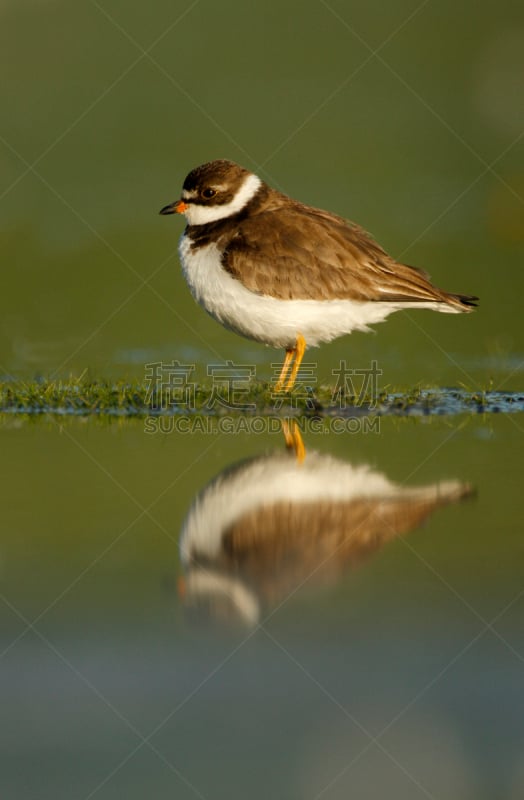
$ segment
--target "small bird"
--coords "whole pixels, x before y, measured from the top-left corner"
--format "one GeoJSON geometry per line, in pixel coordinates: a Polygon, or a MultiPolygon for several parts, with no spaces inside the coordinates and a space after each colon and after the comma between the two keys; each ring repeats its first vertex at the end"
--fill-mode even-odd
{"type": "Polygon", "coordinates": [[[269,611],[296,593],[299,587],[336,584],[368,558],[377,553],[386,543],[417,529],[439,508],[468,499],[474,492],[472,485],[453,479],[414,488],[397,484],[367,464],[350,463],[325,453],[311,451],[300,465],[290,452],[276,451],[228,466],[197,494],[183,524],[180,539],[180,554],[183,576],[177,585],[186,610],[197,612],[196,616],[224,622],[239,621],[252,627],[269,611]]]}
{"type": "Polygon", "coordinates": [[[180,241],[179,250],[183,272],[193,296],[211,316],[227,328],[248,338],[287,351],[276,389],[292,390],[307,345],[315,346],[356,330],[369,331],[369,325],[383,321],[390,314],[401,309],[424,308],[450,313],[471,312],[476,305],[477,296],[447,293],[433,285],[427,273],[417,268],[397,262],[360,226],[333,213],[303,204],[270,187],[254,174],[229,160],[215,160],[193,169],[185,178],[180,199],[161,209],[160,214],[184,214],[187,224],[180,241]]]}

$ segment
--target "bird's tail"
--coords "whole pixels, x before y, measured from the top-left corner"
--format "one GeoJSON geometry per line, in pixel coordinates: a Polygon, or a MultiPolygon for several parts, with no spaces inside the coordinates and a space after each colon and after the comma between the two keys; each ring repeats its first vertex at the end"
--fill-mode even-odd
{"type": "Polygon", "coordinates": [[[467,313],[472,311],[477,307],[479,299],[478,296],[446,293],[445,301],[451,306],[458,311],[466,312],[467,313]]]}

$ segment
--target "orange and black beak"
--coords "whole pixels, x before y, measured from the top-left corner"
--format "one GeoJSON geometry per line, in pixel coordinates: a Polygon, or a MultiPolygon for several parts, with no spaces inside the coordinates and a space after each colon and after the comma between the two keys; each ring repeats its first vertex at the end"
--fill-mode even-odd
{"type": "Polygon", "coordinates": [[[172,214],[177,213],[183,214],[187,209],[189,205],[182,200],[179,200],[162,208],[159,213],[162,215],[168,215],[172,214]]]}

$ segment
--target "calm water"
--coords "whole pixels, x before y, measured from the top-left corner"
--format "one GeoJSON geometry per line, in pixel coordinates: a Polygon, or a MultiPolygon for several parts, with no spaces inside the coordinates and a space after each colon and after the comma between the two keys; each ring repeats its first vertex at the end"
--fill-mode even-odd
{"type": "Polygon", "coordinates": [[[301,798],[362,796],[484,798],[521,797],[524,790],[523,572],[521,434],[513,418],[508,416],[419,423],[383,419],[381,434],[309,437],[306,460],[299,468],[286,452],[280,436],[147,436],[140,425],[41,424],[3,431],[2,648],[2,783],[4,797],[140,797],[172,793],[183,797],[280,796],[301,798]],[[297,498],[297,468],[333,485],[336,473],[344,485],[342,500],[331,496],[319,530],[313,487],[304,501],[297,498]],[[240,517],[230,506],[231,486],[237,503],[258,510],[259,523],[243,524],[255,534],[225,545],[229,555],[211,554],[218,535],[240,517]],[[278,498],[289,518],[275,542],[267,497],[275,495],[274,477],[283,466],[296,476],[278,498]],[[180,564],[179,533],[186,526],[186,556],[203,533],[199,558],[180,564]],[[475,496],[452,502],[471,488],[475,496]],[[346,502],[342,516],[332,509],[346,502]]]}
{"type": "MultiPolygon", "coordinates": [[[[306,434],[307,459],[298,467],[278,434],[145,434],[143,422],[104,425],[91,421],[18,423],[14,417],[0,427],[3,536],[0,541],[1,701],[0,795],[18,800],[77,800],[174,796],[184,798],[423,798],[516,800],[524,795],[524,542],[522,530],[522,414],[424,420],[382,419],[379,433],[306,434]]],[[[177,359],[205,379],[209,366],[231,359],[266,380],[278,355],[224,331],[192,304],[175,255],[182,221],[158,217],[158,209],[176,198],[188,169],[211,158],[232,157],[285,192],[361,222],[394,256],[425,268],[447,290],[480,295],[479,312],[461,318],[427,313],[398,314],[370,336],[357,334],[307,354],[319,381],[330,381],[342,358],[356,368],[380,365],[380,390],[400,391],[416,386],[523,391],[524,339],[522,331],[523,147],[524,11],[514,0],[458,6],[450,0],[240,4],[232,2],[4,0],[0,4],[0,50],[4,76],[0,138],[0,232],[4,265],[0,298],[0,378],[66,377],[88,371],[94,378],[143,378],[146,363],[177,359]]]]}

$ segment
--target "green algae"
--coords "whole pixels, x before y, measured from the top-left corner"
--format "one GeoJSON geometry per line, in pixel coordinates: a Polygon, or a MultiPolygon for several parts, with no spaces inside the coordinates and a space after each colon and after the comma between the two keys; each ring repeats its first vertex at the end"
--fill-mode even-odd
{"type": "Polygon", "coordinates": [[[197,385],[189,401],[180,389],[153,391],[145,384],[138,381],[109,381],[72,377],[68,380],[0,381],[0,414],[30,416],[48,414],[57,415],[115,417],[137,417],[181,415],[294,415],[339,416],[390,415],[402,416],[453,415],[463,413],[510,413],[524,411],[524,392],[470,391],[454,388],[416,388],[383,392],[376,397],[334,394],[333,387],[326,385],[298,392],[276,394],[270,384],[254,381],[242,393],[241,402],[216,393],[216,386],[197,385]]]}

